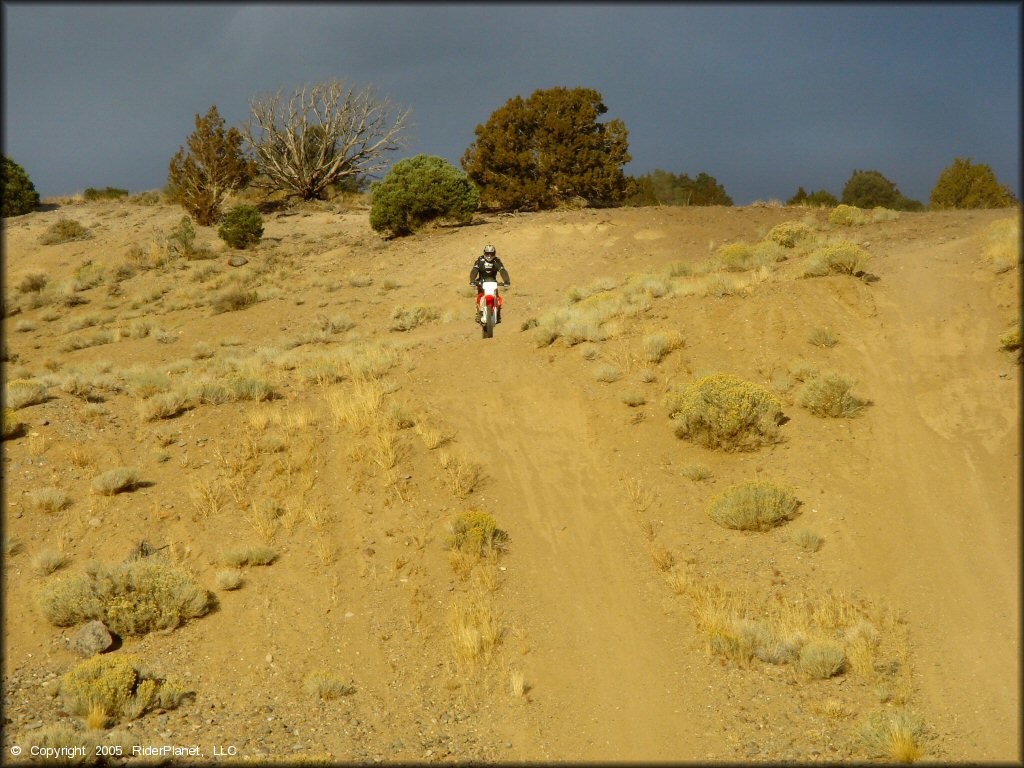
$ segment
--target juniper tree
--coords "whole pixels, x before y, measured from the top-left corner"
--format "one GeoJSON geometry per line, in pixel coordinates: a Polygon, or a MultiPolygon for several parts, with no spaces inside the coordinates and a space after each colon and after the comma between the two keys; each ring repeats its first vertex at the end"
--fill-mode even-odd
{"type": "Polygon", "coordinates": [[[214,104],[203,118],[197,113],[195,117],[196,130],[187,139],[189,152],[181,146],[170,162],[168,183],[172,199],[181,204],[199,224],[208,226],[217,222],[221,215],[221,205],[227,193],[246,185],[252,174],[251,164],[242,151],[242,134],[235,128],[225,129],[225,125],[214,104]]]}

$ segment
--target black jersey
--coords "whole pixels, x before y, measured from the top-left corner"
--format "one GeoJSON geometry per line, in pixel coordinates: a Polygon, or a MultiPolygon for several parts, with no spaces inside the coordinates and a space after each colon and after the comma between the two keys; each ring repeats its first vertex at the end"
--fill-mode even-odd
{"type": "Polygon", "coordinates": [[[496,256],[488,262],[483,256],[480,256],[474,264],[471,270],[470,277],[470,282],[483,281],[498,281],[498,275],[502,278],[501,282],[510,283],[510,279],[507,271],[503,265],[499,257],[496,256]]]}

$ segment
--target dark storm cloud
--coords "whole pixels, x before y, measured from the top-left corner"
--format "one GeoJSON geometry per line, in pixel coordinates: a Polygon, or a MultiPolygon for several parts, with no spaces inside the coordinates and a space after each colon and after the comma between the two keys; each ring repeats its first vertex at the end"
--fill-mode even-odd
{"type": "Polygon", "coordinates": [[[612,117],[624,120],[630,132],[631,173],[665,170],[715,175],[738,204],[824,187],[838,195],[853,169],[879,169],[909,196],[925,201],[939,172],[958,155],[987,163],[1019,194],[1019,5],[840,5],[504,4],[130,5],[6,3],[4,7],[4,150],[28,170],[41,194],[63,194],[106,184],[140,190],[164,185],[168,160],[192,130],[194,115],[215,103],[229,124],[244,121],[251,96],[334,77],[374,84],[380,93],[414,109],[411,153],[424,152],[457,161],[473,139],[473,129],[509,98],[558,85],[591,87],[600,91],[612,117]]]}

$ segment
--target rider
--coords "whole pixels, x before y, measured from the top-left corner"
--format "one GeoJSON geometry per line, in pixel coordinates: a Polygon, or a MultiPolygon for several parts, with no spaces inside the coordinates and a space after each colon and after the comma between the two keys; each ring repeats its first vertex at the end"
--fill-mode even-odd
{"type": "MultiPolygon", "coordinates": [[[[484,281],[496,281],[499,273],[503,281],[501,285],[506,287],[510,285],[509,275],[497,254],[494,245],[486,245],[481,256],[477,258],[471,270],[469,279],[471,285],[475,285],[478,291],[477,302],[478,310],[482,307],[481,302],[484,295],[481,284],[484,281]]],[[[496,322],[501,323],[501,314],[502,298],[498,295],[498,309],[496,322]]],[[[476,322],[481,322],[479,314],[476,322]]]]}

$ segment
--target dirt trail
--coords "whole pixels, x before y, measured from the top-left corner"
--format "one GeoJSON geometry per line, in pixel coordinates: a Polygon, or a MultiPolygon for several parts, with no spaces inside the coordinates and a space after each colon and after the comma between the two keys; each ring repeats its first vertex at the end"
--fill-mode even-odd
{"type": "Polygon", "coordinates": [[[557,752],[523,757],[581,760],[668,760],[705,758],[705,733],[714,730],[697,677],[707,672],[696,667],[692,638],[680,637],[679,608],[667,608],[666,592],[640,542],[640,534],[612,462],[595,451],[584,402],[542,362],[542,358],[506,324],[493,342],[455,337],[432,363],[464,371],[465,397],[453,391],[435,401],[458,430],[458,450],[484,465],[489,478],[478,498],[511,533],[511,553],[508,559],[510,603],[522,605],[532,650],[524,662],[541,728],[541,743],[557,742],[557,752]],[[545,739],[544,727],[559,728],[545,739]]]}
{"type": "Polygon", "coordinates": [[[883,353],[865,356],[875,382],[885,382],[885,394],[875,406],[877,460],[865,489],[876,532],[866,540],[862,558],[874,563],[874,578],[902,596],[917,642],[914,650],[924,707],[939,719],[933,724],[963,740],[960,748],[985,760],[1019,760],[1020,739],[1009,714],[1019,711],[1019,490],[1014,477],[1004,472],[1006,453],[1017,453],[1017,400],[1019,369],[1001,357],[993,342],[1001,331],[980,307],[990,301],[991,275],[976,280],[945,268],[941,253],[959,246],[905,252],[909,267],[917,258],[928,259],[930,267],[889,271],[877,294],[883,353]],[[954,296],[949,287],[954,280],[959,288],[954,296]]]}

